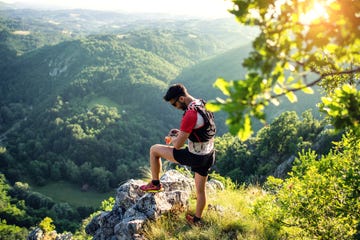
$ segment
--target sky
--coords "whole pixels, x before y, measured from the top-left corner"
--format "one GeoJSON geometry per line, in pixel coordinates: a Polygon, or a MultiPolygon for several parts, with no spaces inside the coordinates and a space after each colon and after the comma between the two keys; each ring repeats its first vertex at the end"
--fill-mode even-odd
{"type": "Polygon", "coordinates": [[[167,13],[179,15],[190,15],[202,17],[213,17],[215,18],[220,17],[233,16],[226,10],[231,8],[232,4],[231,0],[0,0],[0,1],[8,3],[23,2],[27,4],[35,4],[42,7],[49,6],[49,5],[69,9],[75,8],[118,11],[133,12],[138,12],[167,13]]]}

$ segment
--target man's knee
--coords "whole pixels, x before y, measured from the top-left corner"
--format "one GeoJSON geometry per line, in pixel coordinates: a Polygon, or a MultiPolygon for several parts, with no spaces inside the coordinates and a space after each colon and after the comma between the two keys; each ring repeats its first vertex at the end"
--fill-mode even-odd
{"type": "Polygon", "coordinates": [[[161,144],[154,144],[156,145],[152,145],[150,148],[150,154],[153,154],[158,155],[159,153],[160,148],[161,144]]]}

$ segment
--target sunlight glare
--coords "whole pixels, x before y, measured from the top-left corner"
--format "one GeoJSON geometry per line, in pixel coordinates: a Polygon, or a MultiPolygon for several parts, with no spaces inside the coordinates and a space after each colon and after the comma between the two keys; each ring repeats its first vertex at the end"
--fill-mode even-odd
{"type": "Polygon", "coordinates": [[[300,15],[300,22],[305,25],[307,25],[315,21],[315,20],[324,19],[328,19],[329,17],[329,16],[324,5],[326,5],[330,4],[331,1],[327,1],[327,3],[323,2],[315,2],[312,8],[312,9],[307,12],[300,15]]]}

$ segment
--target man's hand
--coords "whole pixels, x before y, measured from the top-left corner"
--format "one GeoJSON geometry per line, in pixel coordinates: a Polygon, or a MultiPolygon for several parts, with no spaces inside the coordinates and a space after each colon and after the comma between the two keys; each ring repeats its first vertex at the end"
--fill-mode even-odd
{"type": "Polygon", "coordinates": [[[172,136],[177,136],[180,131],[179,129],[171,129],[168,134],[168,136],[174,137],[172,136]]]}
{"type": "Polygon", "coordinates": [[[172,137],[172,141],[171,142],[174,147],[174,148],[179,149],[183,147],[185,145],[186,141],[188,138],[190,134],[191,133],[187,133],[183,131],[178,131],[176,135],[172,137]]]}
{"type": "Polygon", "coordinates": [[[169,145],[172,143],[173,139],[177,137],[179,132],[181,131],[177,129],[171,129],[168,134],[165,138],[165,142],[168,146],[169,145]]]}

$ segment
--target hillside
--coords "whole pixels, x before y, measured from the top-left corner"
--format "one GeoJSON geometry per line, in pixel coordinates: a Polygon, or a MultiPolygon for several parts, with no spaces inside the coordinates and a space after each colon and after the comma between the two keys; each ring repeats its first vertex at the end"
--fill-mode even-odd
{"type": "MultiPolygon", "coordinates": [[[[160,141],[169,128],[174,126],[176,117],[167,114],[168,110],[162,99],[162,94],[167,86],[178,74],[182,67],[192,64],[195,60],[215,51],[216,43],[204,44],[204,38],[189,38],[187,33],[156,32],[130,33],[125,37],[106,35],[91,36],[78,40],[66,41],[54,46],[48,46],[22,55],[6,66],[6,71],[2,72],[1,104],[4,126],[12,126],[14,120],[23,121],[18,129],[7,136],[9,140],[16,138],[16,142],[11,143],[7,146],[9,154],[16,158],[19,144],[26,149],[23,161],[33,162],[37,159],[47,159],[46,154],[53,153],[71,161],[76,161],[78,167],[84,163],[92,163],[94,167],[104,167],[101,156],[89,153],[87,145],[101,145],[107,145],[113,153],[103,152],[104,156],[113,156],[113,160],[107,159],[108,164],[105,171],[109,171],[115,162],[135,158],[133,167],[137,168],[146,162],[148,148],[152,143],[160,141]],[[76,137],[75,141],[88,142],[79,148],[69,149],[70,136],[76,137]],[[32,141],[38,151],[29,151],[32,141]],[[188,46],[199,46],[199,50],[195,51],[188,46]],[[159,115],[168,115],[158,120],[159,115]],[[151,46],[150,52],[145,46],[151,46]],[[127,137],[119,140],[119,136],[127,137]],[[119,150],[127,146],[127,150],[119,150]],[[177,42],[173,44],[175,37],[177,42]]],[[[35,178],[47,179],[48,174],[42,173],[35,178]]],[[[129,176],[121,176],[122,180],[129,176]]]]}

